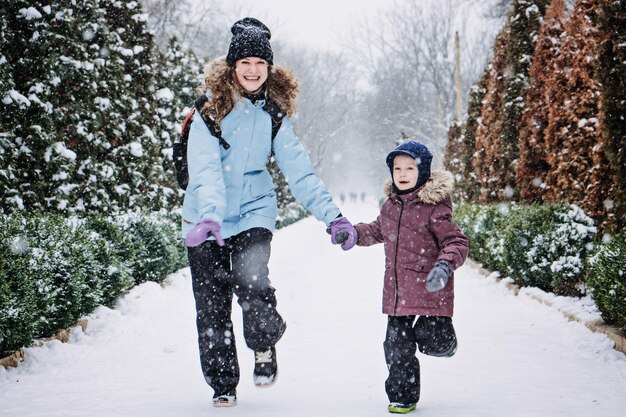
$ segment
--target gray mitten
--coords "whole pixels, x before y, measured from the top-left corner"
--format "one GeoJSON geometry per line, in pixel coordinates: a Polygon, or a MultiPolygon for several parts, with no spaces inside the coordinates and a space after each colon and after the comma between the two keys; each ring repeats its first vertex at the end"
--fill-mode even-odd
{"type": "Polygon", "coordinates": [[[426,288],[428,292],[435,292],[443,289],[446,285],[449,279],[452,272],[451,266],[448,261],[443,260],[439,260],[431,270],[428,275],[426,279],[426,288]]]}

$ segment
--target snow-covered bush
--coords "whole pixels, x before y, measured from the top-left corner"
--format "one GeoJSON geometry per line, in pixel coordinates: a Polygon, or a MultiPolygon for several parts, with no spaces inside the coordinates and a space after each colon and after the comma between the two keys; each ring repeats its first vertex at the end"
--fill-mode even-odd
{"type": "Polygon", "coordinates": [[[502,254],[503,248],[502,233],[507,217],[511,210],[516,210],[516,205],[500,204],[494,204],[484,205],[469,203],[465,203],[456,207],[454,211],[454,219],[469,240],[469,256],[476,261],[482,263],[487,267],[494,270],[502,270],[504,258],[502,254]]]}
{"type": "Polygon", "coordinates": [[[135,256],[133,242],[129,235],[124,233],[114,220],[103,215],[96,215],[85,219],[84,224],[92,233],[102,237],[103,244],[100,252],[96,254],[98,262],[102,265],[106,266],[106,274],[107,278],[102,284],[102,304],[111,307],[120,293],[130,288],[134,285],[134,281],[133,277],[135,273],[132,260],[135,256]]]}
{"type": "Polygon", "coordinates": [[[35,280],[31,279],[24,279],[23,273],[28,270],[28,257],[24,254],[29,250],[27,241],[24,237],[25,221],[21,218],[8,218],[0,215],[0,356],[28,342],[38,335],[40,324],[37,313],[37,290],[35,280]],[[22,275],[15,271],[23,271],[22,275]]]}
{"type": "Polygon", "coordinates": [[[179,205],[182,192],[176,187],[171,154],[171,139],[178,134],[177,121],[183,121],[180,112],[193,102],[190,97],[200,71],[195,58],[179,49],[179,56],[158,52],[142,13],[140,2],[133,0],[95,0],[40,2],[17,0],[0,2],[0,197],[0,212],[44,210],[72,215],[124,213],[138,207],[147,210],[172,209],[179,205]]]}
{"type": "Polygon", "coordinates": [[[525,286],[534,286],[559,293],[570,294],[577,291],[577,285],[582,279],[582,272],[585,258],[596,230],[591,219],[581,209],[574,205],[533,205],[501,204],[495,205],[463,204],[455,209],[455,220],[463,232],[468,236],[470,249],[469,256],[490,269],[511,277],[517,284],[525,286]]]}
{"type": "Polygon", "coordinates": [[[67,219],[58,214],[46,213],[31,213],[28,217],[17,214],[0,216],[0,357],[28,344],[34,339],[52,335],[58,330],[66,327],[101,304],[111,306],[119,294],[136,283],[151,280],[159,282],[168,274],[185,265],[186,259],[179,235],[177,222],[164,214],[136,215],[113,219],[102,217],[86,219],[73,218],[67,219]]]}
{"type": "Polygon", "coordinates": [[[582,280],[583,262],[596,230],[591,219],[578,207],[574,205],[567,206],[544,204],[525,206],[511,213],[502,234],[504,245],[504,257],[505,273],[513,278],[518,285],[533,286],[559,293],[572,295],[577,293],[576,285],[582,280]]]}
{"type": "Polygon", "coordinates": [[[593,298],[605,321],[623,327],[626,332],[626,230],[613,237],[609,242],[599,245],[595,254],[589,258],[588,266],[586,270],[587,282],[592,294],[593,298]]]}
{"type": "Polygon", "coordinates": [[[7,343],[29,337],[50,334],[75,322],[77,318],[91,311],[105,300],[106,283],[119,277],[116,271],[120,269],[121,259],[110,252],[110,244],[97,234],[82,226],[77,218],[66,219],[56,214],[33,215],[27,218],[15,216],[11,219],[6,218],[2,221],[8,225],[3,242],[3,266],[0,277],[4,291],[0,305],[0,328],[7,327],[1,333],[10,333],[7,343]],[[28,330],[22,333],[16,333],[17,329],[28,330]]]}
{"type": "Polygon", "coordinates": [[[160,282],[170,273],[187,265],[187,258],[179,233],[178,223],[163,214],[150,216],[139,212],[120,217],[115,220],[125,236],[124,244],[131,244],[126,249],[132,256],[128,259],[136,284],[149,281],[160,282]]]}

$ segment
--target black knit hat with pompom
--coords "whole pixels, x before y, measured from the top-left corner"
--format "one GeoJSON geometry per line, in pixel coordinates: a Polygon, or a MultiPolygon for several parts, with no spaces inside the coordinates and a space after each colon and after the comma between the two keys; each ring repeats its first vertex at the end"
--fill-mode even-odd
{"type": "Polygon", "coordinates": [[[228,66],[234,66],[235,62],[243,58],[250,57],[255,57],[262,58],[271,65],[273,64],[273,54],[270,43],[271,33],[268,27],[258,20],[250,17],[246,17],[234,23],[230,30],[233,34],[226,59],[228,66]]]}

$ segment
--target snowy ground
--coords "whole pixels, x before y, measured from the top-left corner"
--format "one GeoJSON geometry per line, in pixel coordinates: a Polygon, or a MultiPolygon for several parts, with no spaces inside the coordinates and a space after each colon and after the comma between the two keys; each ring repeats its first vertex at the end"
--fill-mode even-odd
{"type": "MultiPolygon", "coordinates": [[[[0,417],[103,416],[154,417],[249,416],[268,417],[387,416],[384,383],[386,372],[382,348],[386,320],[380,306],[383,265],[382,245],[345,252],[331,245],[322,224],[309,218],[275,233],[270,271],[279,301],[279,310],[288,322],[287,332],[277,347],[280,370],[278,382],[272,388],[258,389],[251,381],[253,354],[246,348],[241,334],[240,309],[235,311],[242,379],[238,388],[239,405],[231,409],[215,409],[209,404],[212,393],[201,376],[197,352],[193,298],[187,269],[171,276],[165,287],[150,283],[142,285],[120,300],[116,310],[101,308],[89,317],[87,334],[75,330],[71,343],[48,342],[43,348],[27,349],[25,362],[18,369],[0,370],[0,417]]],[[[514,296],[505,286],[483,276],[467,265],[457,271],[455,324],[460,343],[456,357],[443,359],[419,356],[422,368],[422,398],[414,415],[446,417],[623,416],[626,409],[626,356],[613,350],[608,338],[591,332],[581,324],[565,320],[560,312],[522,295],[514,296]]],[[[376,215],[376,205],[348,205],[341,209],[353,221],[371,221],[376,215]]]]}

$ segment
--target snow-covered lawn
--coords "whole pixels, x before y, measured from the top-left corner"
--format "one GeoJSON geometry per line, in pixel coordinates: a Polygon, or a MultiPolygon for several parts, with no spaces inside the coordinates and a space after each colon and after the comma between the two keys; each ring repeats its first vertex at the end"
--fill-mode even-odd
{"type": "MultiPolygon", "coordinates": [[[[25,362],[18,369],[0,370],[0,417],[81,416],[176,417],[227,416],[232,417],[387,416],[384,383],[386,372],[382,348],[386,318],[380,311],[383,262],[382,246],[344,251],[332,246],[322,224],[310,218],[275,233],[269,274],[277,291],[279,307],[289,326],[277,349],[280,372],[275,386],[261,390],[252,384],[253,353],[243,343],[238,304],[234,306],[242,377],[238,390],[239,405],[231,409],[214,409],[210,404],[211,392],[201,375],[196,345],[195,314],[188,269],[170,276],[165,287],[150,283],[139,286],[122,299],[115,310],[101,308],[90,315],[87,333],[75,330],[70,343],[50,342],[41,348],[27,349],[25,362]]],[[[583,324],[567,321],[561,312],[524,296],[516,296],[504,286],[467,265],[457,271],[455,323],[460,349],[454,358],[433,358],[418,354],[422,368],[422,398],[414,415],[444,417],[623,416],[626,409],[626,356],[614,350],[608,337],[590,332],[583,324]]],[[[373,220],[378,210],[374,204],[343,206],[343,211],[353,222],[373,220]]]]}

